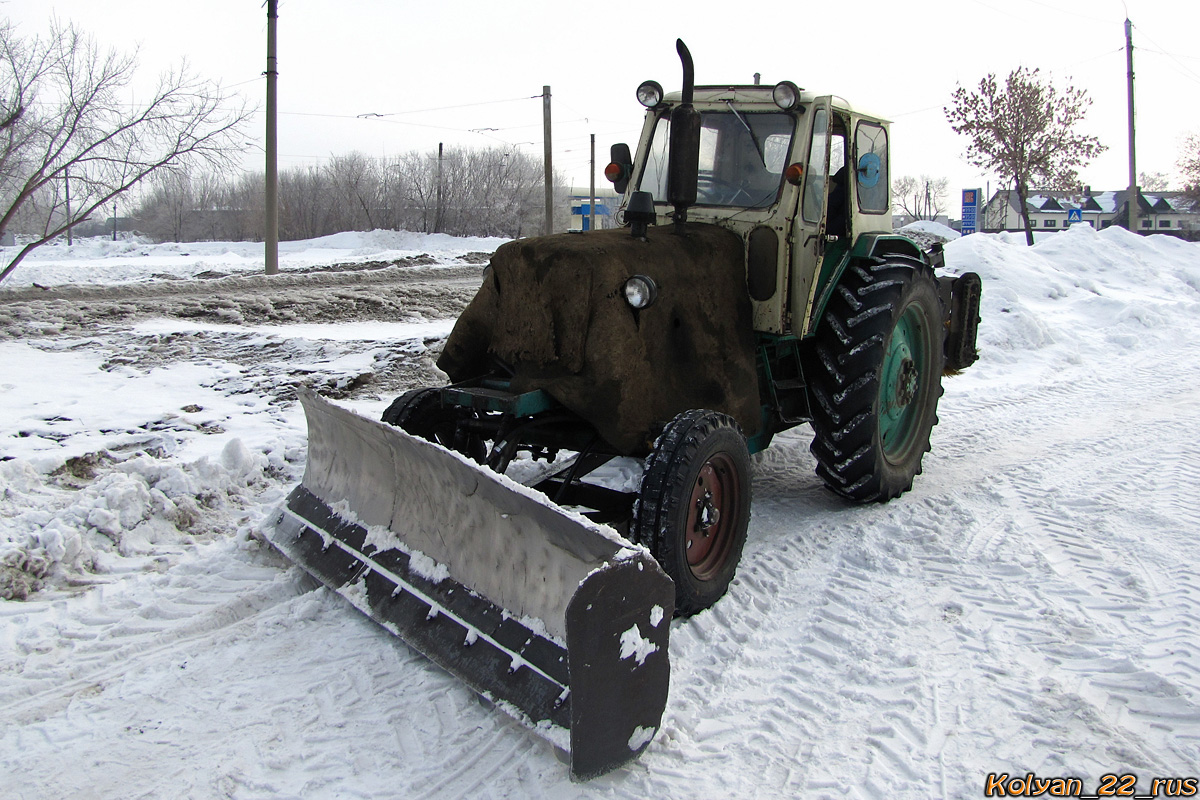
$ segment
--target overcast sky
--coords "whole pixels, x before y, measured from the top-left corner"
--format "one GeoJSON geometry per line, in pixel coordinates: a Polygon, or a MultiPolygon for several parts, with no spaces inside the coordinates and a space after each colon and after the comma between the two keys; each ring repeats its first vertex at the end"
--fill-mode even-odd
{"type": "MultiPolygon", "coordinates": [[[[380,157],[446,145],[514,147],[541,157],[541,86],[552,86],[554,165],[574,186],[588,184],[589,134],[596,133],[598,170],[603,168],[611,142],[636,140],[644,111],[633,97],[638,82],[653,77],[671,91],[682,81],[673,41],[681,36],[692,50],[698,83],[749,83],[757,71],[767,85],[787,78],[810,90],[841,95],[857,106],[893,120],[893,173],[950,177],[953,208],[963,187],[997,188],[997,179],[965,164],[964,141],[949,129],[942,110],[958,83],[974,87],[988,71],[1003,75],[1018,66],[1039,67],[1062,86],[1069,80],[1089,92],[1095,103],[1083,127],[1111,148],[1081,174],[1094,189],[1122,189],[1128,182],[1124,22],[1127,12],[1134,25],[1139,172],[1167,172],[1174,189],[1181,137],[1200,130],[1199,1],[1190,0],[964,0],[743,3],[732,2],[582,3],[522,1],[280,0],[279,41],[280,164],[284,167],[313,164],[353,150],[380,157]]],[[[197,71],[258,104],[246,165],[261,170],[265,96],[266,18],[264,0],[6,0],[0,7],[25,33],[44,32],[52,15],[75,22],[107,46],[140,50],[141,71],[148,79],[185,57],[197,71]]]]}

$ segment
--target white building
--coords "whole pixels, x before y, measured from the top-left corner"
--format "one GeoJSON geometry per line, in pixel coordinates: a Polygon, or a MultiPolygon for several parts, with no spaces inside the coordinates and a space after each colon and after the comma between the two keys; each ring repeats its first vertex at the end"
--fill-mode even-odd
{"type": "MultiPolygon", "coordinates": [[[[1078,209],[1083,222],[1100,229],[1125,222],[1127,190],[1096,192],[1086,189],[1081,193],[1032,190],[1026,201],[1032,228],[1039,231],[1060,230],[1069,226],[1070,211],[1078,209]]],[[[1200,236],[1200,206],[1180,192],[1141,192],[1139,196],[1139,225],[1142,232],[1169,233],[1189,238],[1200,236]]],[[[1024,227],[1015,190],[1001,190],[994,194],[982,210],[980,229],[984,231],[1023,231],[1024,227]]]]}

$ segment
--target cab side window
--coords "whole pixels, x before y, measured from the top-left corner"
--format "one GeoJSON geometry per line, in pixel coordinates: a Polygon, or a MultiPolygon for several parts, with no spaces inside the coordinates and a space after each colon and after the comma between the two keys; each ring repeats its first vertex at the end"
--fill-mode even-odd
{"type": "Polygon", "coordinates": [[[890,181],[889,172],[887,130],[878,124],[863,121],[858,123],[855,139],[855,180],[859,211],[868,214],[884,214],[890,209],[889,192],[890,181]]]}
{"type": "Polygon", "coordinates": [[[805,171],[806,175],[802,206],[802,214],[805,221],[813,223],[820,222],[824,200],[824,186],[826,174],[826,153],[828,145],[828,112],[823,108],[817,110],[814,118],[808,164],[805,171]]]}

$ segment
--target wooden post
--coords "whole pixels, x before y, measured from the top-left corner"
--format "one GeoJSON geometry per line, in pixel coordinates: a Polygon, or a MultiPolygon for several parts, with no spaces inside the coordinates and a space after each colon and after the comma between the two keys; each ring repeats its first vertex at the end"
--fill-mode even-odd
{"type": "Polygon", "coordinates": [[[443,143],[439,142],[437,172],[437,187],[436,206],[434,224],[434,233],[439,233],[442,231],[443,217],[443,143]]]}
{"type": "Polygon", "coordinates": [[[278,274],[278,183],[277,160],[277,103],[276,88],[277,74],[276,51],[276,29],[278,13],[278,0],[267,0],[267,27],[266,154],[265,219],[265,272],[269,275],[278,274]]]}
{"type": "Polygon", "coordinates": [[[553,179],[551,133],[551,95],[550,86],[546,85],[543,88],[544,143],[545,216],[544,232],[547,236],[553,232],[553,179]]]}
{"type": "Polygon", "coordinates": [[[1128,114],[1129,166],[1128,211],[1128,229],[1134,233],[1138,233],[1139,205],[1139,194],[1137,185],[1135,143],[1135,114],[1134,91],[1133,50],[1131,31],[1133,26],[1128,17],[1125,22],[1127,69],[1128,114]]]}

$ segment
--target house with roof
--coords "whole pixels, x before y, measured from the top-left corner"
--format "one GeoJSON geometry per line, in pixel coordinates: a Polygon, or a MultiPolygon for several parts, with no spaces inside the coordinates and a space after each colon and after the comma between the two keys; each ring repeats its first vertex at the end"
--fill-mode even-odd
{"type": "MultiPolygon", "coordinates": [[[[1062,230],[1068,227],[1072,210],[1078,210],[1082,222],[1098,229],[1124,223],[1127,218],[1128,190],[1094,192],[1086,186],[1081,192],[1032,190],[1026,201],[1031,227],[1038,231],[1062,230]]],[[[1189,239],[1200,238],[1200,205],[1181,192],[1138,192],[1139,226],[1141,232],[1170,234],[1189,239]]],[[[988,201],[981,213],[981,230],[988,232],[1009,231],[1024,231],[1024,223],[1019,210],[1016,190],[998,190],[988,201]]]]}

